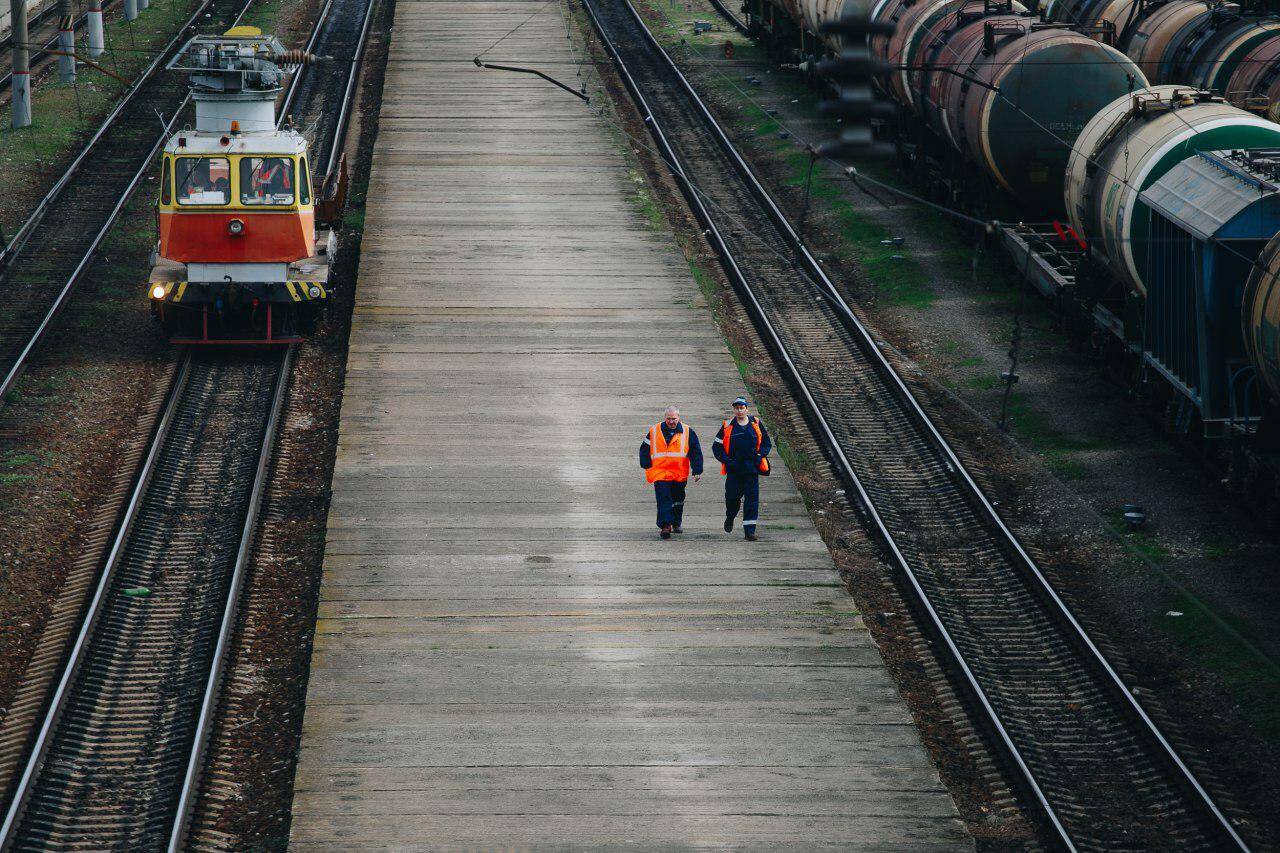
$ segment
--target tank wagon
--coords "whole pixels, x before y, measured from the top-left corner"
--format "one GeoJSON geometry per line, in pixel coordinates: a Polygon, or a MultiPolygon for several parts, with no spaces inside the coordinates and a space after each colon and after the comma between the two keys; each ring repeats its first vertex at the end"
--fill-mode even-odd
{"type": "Polygon", "coordinates": [[[1242,9],[1239,5],[1211,0],[1168,0],[1154,3],[1143,0],[1056,0],[1043,6],[1044,19],[1080,27],[1115,45],[1140,66],[1150,82],[1180,84],[1216,92],[1242,108],[1264,110],[1274,99],[1270,90],[1280,68],[1280,21],[1242,9]]]}
{"type": "Polygon", "coordinates": [[[1118,98],[1098,112],[1080,134],[1069,160],[1065,185],[1066,208],[1073,229],[1090,240],[1095,255],[1138,295],[1148,295],[1150,278],[1145,251],[1149,238],[1148,212],[1140,195],[1177,164],[1200,151],[1223,149],[1274,148],[1280,145],[1280,125],[1238,110],[1211,93],[1166,84],[1118,98]]]}
{"type": "Polygon", "coordinates": [[[332,232],[317,232],[307,140],[295,130],[276,128],[275,103],[286,70],[317,59],[301,51],[286,51],[279,41],[251,27],[238,27],[221,36],[195,36],[170,62],[169,69],[190,75],[196,127],[173,134],[163,149],[157,211],[159,241],[147,291],[152,310],[175,342],[201,344],[281,344],[296,341],[318,318],[327,297],[328,270],[333,248],[332,232]]]}
{"type": "Polygon", "coordinates": [[[1056,0],[1039,9],[988,0],[878,0],[870,5],[816,1],[788,25],[804,36],[787,42],[787,27],[769,26],[784,10],[765,11],[771,0],[745,0],[743,9],[755,34],[784,59],[810,67],[840,46],[815,37],[824,20],[858,10],[895,25],[892,35],[872,37],[868,48],[889,68],[879,88],[902,107],[889,131],[908,164],[929,176],[931,186],[985,216],[1010,206],[1029,219],[1056,220],[1065,213],[1069,228],[1055,221],[1041,228],[1005,229],[1005,242],[1049,294],[1080,321],[1116,343],[1110,349],[1126,360],[1136,357],[1169,381],[1183,424],[1198,421],[1208,436],[1258,425],[1266,396],[1280,403],[1280,240],[1275,198],[1280,126],[1267,118],[1280,87],[1280,23],[1228,4],[1191,0],[1056,0]],[[1005,197],[974,204],[974,193],[954,177],[965,170],[975,176],[968,183],[1003,187],[1005,197]]]}
{"type": "Polygon", "coordinates": [[[1247,355],[1273,399],[1280,399],[1280,234],[1275,234],[1268,242],[1250,271],[1242,298],[1242,332],[1247,355]]]}

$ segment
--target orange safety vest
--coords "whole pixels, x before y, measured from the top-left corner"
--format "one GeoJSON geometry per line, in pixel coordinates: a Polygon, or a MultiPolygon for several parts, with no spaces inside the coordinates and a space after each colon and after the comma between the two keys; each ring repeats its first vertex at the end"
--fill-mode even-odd
{"type": "Polygon", "coordinates": [[[673,481],[682,482],[689,479],[691,467],[688,457],[689,449],[689,428],[682,422],[680,432],[674,434],[669,444],[662,431],[662,422],[651,427],[649,433],[651,464],[645,471],[646,480],[650,483],[661,481],[673,481]]]}
{"type": "MultiPolygon", "coordinates": [[[[731,442],[732,428],[732,421],[727,420],[723,422],[722,437],[723,448],[726,455],[729,455],[731,442]]],[[[756,435],[756,451],[758,454],[762,445],[763,435],[756,417],[751,416],[748,423],[753,427],[756,435]]],[[[762,456],[758,468],[760,473],[766,476],[771,472],[767,458],[762,456]]],[[[721,475],[727,475],[727,466],[722,463],[721,470],[721,475]]]]}

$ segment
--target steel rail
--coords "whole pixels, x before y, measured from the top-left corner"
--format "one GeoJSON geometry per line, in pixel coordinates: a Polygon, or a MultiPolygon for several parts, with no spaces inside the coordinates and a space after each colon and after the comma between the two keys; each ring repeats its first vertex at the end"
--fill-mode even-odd
{"type": "Polygon", "coordinates": [[[711,4],[716,11],[741,34],[750,37],[750,32],[748,26],[735,14],[728,8],[722,0],[710,0],[711,4]]]}
{"type": "MultiPolygon", "coordinates": [[[[14,363],[0,380],[0,407],[25,370],[28,360],[62,309],[105,238],[150,168],[152,159],[163,145],[182,111],[190,99],[189,94],[169,121],[164,123],[156,142],[123,192],[73,271],[61,288],[22,349],[14,363]]],[[[22,247],[43,218],[49,207],[79,170],[92,150],[116,121],[123,110],[213,1],[205,0],[135,82],[105,120],[59,180],[44,197],[11,242],[0,253],[0,273],[22,247]]],[[[254,0],[246,0],[236,19],[237,23],[253,4],[254,0]]]]}
{"type": "Polygon", "coordinates": [[[295,353],[295,347],[290,345],[281,360],[280,369],[255,473],[243,530],[232,573],[218,636],[194,734],[191,752],[182,784],[168,846],[169,853],[178,853],[186,836],[197,795],[204,753],[209,739],[221,686],[225,663],[234,630],[241,590],[252,553],[261,502],[270,471],[272,455],[295,353]]]}
{"type": "MultiPolygon", "coordinates": [[[[55,15],[58,7],[56,0],[50,0],[34,16],[30,16],[28,20],[28,27],[33,28],[39,25],[54,15],[55,15]]],[[[7,34],[0,38],[0,50],[6,50],[11,49],[13,42],[13,33],[11,27],[7,34]]]]}
{"type": "MultiPolygon", "coordinates": [[[[948,468],[1042,594],[1113,689],[1215,823],[1239,850],[1249,849],[1230,822],[1099,649],[1010,528],[1004,522],[942,434],[886,358],[868,329],[858,318],[682,72],[653,35],[630,0],[621,0],[656,54],[676,77],[716,140],[799,259],[806,272],[857,339],[863,350],[946,461],[948,468]]],[[[782,341],[743,274],[696,189],[689,180],[656,117],[597,16],[590,0],[582,0],[602,41],[625,81],[662,153],[739,293],[746,299],[771,348],[784,363],[794,386],[802,394],[809,417],[860,499],[863,508],[910,583],[915,594],[1005,748],[1067,849],[1076,847],[953,638],[870,497],[782,341]]]]}
{"type": "MultiPolygon", "coordinates": [[[[136,79],[55,184],[46,194],[6,246],[0,249],[0,269],[6,266],[42,219],[49,206],[60,194],[83,164],[90,151],[112,126],[128,104],[214,0],[204,0],[150,64],[136,79]]],[[[247,0],[241,17],[254,0],[247,0]]]]}
{"type": "MultiPolygon", "coordinates": [[[[204,754],[212,732],[229,647],[232,641],[244,579],[253,552],[263,494],[269,477],[271,461],[296,349],[289,347],[281,358],[235,558],[223,607],[222,616],[193,732],[191,745],[168,838],[168,850],[180,850],[189,828],[199,790],[204,754]]],[[[191,361],[187,354],[165,406],[135,488],[132,493],[88,613],[59,682],[0,831],[0,849],[8,849],[40,772],[52,738],[57,730],[70,689],[79,672],[118,564],[137,512],[147,494],[147,484],[182,396],[191,361]]],[[[329,0],[318,18],[308,44],[308,50],[315,46],[334,3],[329,0]]],[[[304,72],[296,73],[286,92],[284,103],[290,106],[304,72]]],[[[368,4],[360,35],[362,45],[368,32],[373,3],[368,4]]],[[[350,113],[345,104],[354,95],[355,87],[349,83],[344,91],[344,117],[350,113]]],[[[148,166],[155,152],[154,148],[143,167],[148,166]]],[[[156,147],[167,138],[167,127],[156,147]]],[[[336,135],[341,137],[343,129],[340,125],[336,135]]]]}
{"type": "MultiPolygon", "coordinates": [[[[248,515],[235,562],[223,619],[214,652],[193,740],[193,746],[181,787],[177,809],[168,844],[168,853],[178,853],[184,844],[199,793],[204,757],[214,720],[245,573],[251,557],[257,518],[270,469],[271,456],[296,348],[290,345],[282,361],[281,376],[276,389],[251,492],[248,515]]],[[[356,52],[343,94],[341,110],[335,130],[329,165],[345,136],[346,124],[358,79],[358,71],[377,0],[368,0],[356,52]]],[[[292,107],[303,74],[301,68],[291,82],[282,105],[277,127],[284,123],[288,108],[292,107]]],[[[327,0],[305,49],[310,53],[318,41],[333,5],[333,0],[327,0]]]]}
{"type": "MultiPolygon", "coordinates": [[[[304,76],[303,71],[304,66],[299,68],[297,72],[292,75],[279,109],[279,114],[276,125],[278,130],[290,117],[289,112],[293,107],[295,98],[304,76]]],[[[304,49],[306,53],[313,53],[315,46],[322,34],[324,24],[327,22],[334,0],[327,0],[317,18],[317,22],[304,49]]]]}
{"type": "Polygon", "coordinates": [[[175,377],[153,434],[153,438],[123,512],[117,531],[83,623],[79,631],[22,775],[16,787],[0,831],[0,850],[9,849],[13,832],[24,810],[35,778],[41,768],[53,734],[61,717],[67,696],[84,659],[85,651],[96,626],[126,543],[142,502],[187,383],[191,365],[191,355],[187,352],[175,377]]]}
{"type": "Polygon", "coordinates": [[[351,107],[354,102],[354,94],[361,70],[369,32],[377,0],[369,0],[358,38],[357,51],[351,62],[335,132],[327,157],[323,174],[328,174],[332,172],[345,141],[351,107]]]}
{"type": "MultiPolygon", "coordinates": [[[[30,62],[33,64],[48,55],[49,51],[56,48],[58,37],[56,31],[54,35],[46,40],[41,47],[32,48],[30,62]]],[[[29,22],[29,27],[34,28],[56,14],[57,6],[56,2],[47,6],[35,18],[29,22]]],[[[4,72],[0,79],[0,96],[4,95],[3,90],[8,87],[12,79],[12,70],[4,72]]],[[[85,24],[90,14],[86,12],[75,20],[73,30],[80,30],[85,24]]],[[[0,48],[7,50],[12,48],[12,35],[5,38],[0,48]]],[[[103,2],[102,6],[104,13],[110,2],[103,2]]]]}

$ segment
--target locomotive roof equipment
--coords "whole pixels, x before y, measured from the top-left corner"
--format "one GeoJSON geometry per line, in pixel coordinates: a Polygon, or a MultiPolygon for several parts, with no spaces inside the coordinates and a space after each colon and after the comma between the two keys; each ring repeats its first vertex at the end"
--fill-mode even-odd
{"type": "Polygon", "coordinates": [[[237,27],[220,36],[198,36],[191,39],[166,67],[188,74],[196,113],[195,129],[176,133],[164,149],[158,215],[160,235],[156,264],[147,287],[153,310],[178,343],[286,343],[295,341],[318,317],[324,301],[333,241],[331,232],[317,239],[307,139],[294,128],[279,129],[274,105],[287,71],[321,59],[305,52],[286,50],[279,40],[252,27],[237,27]]]}

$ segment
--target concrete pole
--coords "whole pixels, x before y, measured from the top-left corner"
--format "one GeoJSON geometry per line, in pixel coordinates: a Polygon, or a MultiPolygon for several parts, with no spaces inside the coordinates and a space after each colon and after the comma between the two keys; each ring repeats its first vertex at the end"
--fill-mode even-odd
{"type": "Polygon", "coordinates": [[[29,126],[32,122],[31,111],[29,56],[28,45],[29,36],[27,16],[27,0],[11,0],[12,26],[12,127],[16,129],[29,126]]]}
{"type": "Polygon", "coordinates": [[[125,0],[124,5],[124,17],[126,21],[134,21],[138,16],[138,0],[125,0]]]}
{"type": "Polygon", "coordinates": [[[105,49],[104,27],[101,0],[91,0],[89,10],[86,17],[86,31],[89,56],[95,58],[102,55],[105,49]]]}
{"type": "Polygon", "coordinates": [[[58,49],[63,53],[59,57],[59,78],[61,82],[66,83],[74,82],[76,74],[74,52],[75,48],[74,25],[74,11],[72,7],[72,0],[59,0],[59,14],[58,49]]]}

